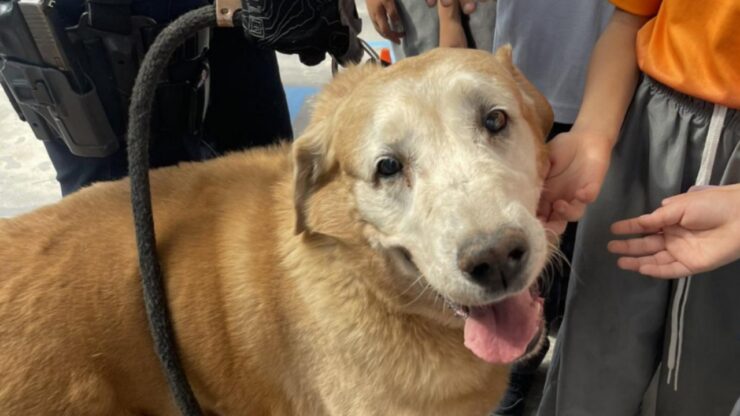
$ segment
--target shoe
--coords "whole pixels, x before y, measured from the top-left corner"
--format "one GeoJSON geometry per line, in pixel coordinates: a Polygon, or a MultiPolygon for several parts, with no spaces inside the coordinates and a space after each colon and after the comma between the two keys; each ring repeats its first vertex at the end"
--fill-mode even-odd
{"type": "Polygon", "coordinates": [[[508,386],[503,398],[497,409],[492,414],[492,416],[522,416],[524,413],[527,395],[531,387],[533,378],[549,349],[549,339],[546,338],[538,352],[533,356],[524,361],[515,364],[512,368],[508,386]]]}

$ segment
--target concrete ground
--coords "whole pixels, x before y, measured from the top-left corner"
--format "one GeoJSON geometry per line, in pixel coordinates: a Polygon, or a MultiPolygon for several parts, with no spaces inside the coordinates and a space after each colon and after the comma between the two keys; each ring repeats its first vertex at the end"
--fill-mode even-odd
{"type": "MultiPolygon", "coordinates": [[[[4,94],[0,93],[0,217],[11,217],[59,200],[61,196],[55,177],[55,172],[47,156],[42,142],[37,140],[26,123],[20,121],[4,94]]],[[[330,63],[327,61],[315,67],[305,67],[299,62],[297,57],[280,55],[279,62],[292,116],[297,134],[306,122],[306,111],[301,104],[319,87],[331,79],[330,63]]],[[[537,373],[531,396],[528,401],[526,415],[534,415],[539,399],[550,353],[537,373]]],[[[371,23],[368,19],[364,1],[358,1],[358,8],[363,21],[363,38],[375,45],[382,40],[374,31],[371,23]]]]}
{"type": "Polygon", "coordinates": [[[61,198],[59,187],[55,179],[55,172],[47,156],[42,142],[35,138],[31,130],[26,123],[20,121],[4,94],[0,94],[0,217],[10,217],[33,209],[42,205],[54,202],[61,198]]]}

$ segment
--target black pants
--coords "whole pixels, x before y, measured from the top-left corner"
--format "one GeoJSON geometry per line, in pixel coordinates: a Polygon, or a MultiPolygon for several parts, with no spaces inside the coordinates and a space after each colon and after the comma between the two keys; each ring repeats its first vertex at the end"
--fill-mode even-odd
{"type": "MultiPolygon", "coordinates": [[[[547,330],[558,330],[553,325],[558,325],[564,313],[565,302],[570,272],[570,264],[573,253],[577,223],[569,223],[560,239],[560,250],[567,260],[561,263],[556,265],[551,274],[551,278],[545,294],[544,314],[547,330]]],[[[569,131],[573,124],[554,123],[554,124],[548,136],[548,141],[557,135],[569,131]]]]}

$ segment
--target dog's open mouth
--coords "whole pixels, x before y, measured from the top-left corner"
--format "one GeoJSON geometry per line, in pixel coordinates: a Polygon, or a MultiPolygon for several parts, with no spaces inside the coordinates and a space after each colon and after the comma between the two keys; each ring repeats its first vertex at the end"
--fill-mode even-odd
{"type": "MultiPolygon", "coordinates": [[[[543,302],[536,283],[528,289],[487,305],[477,306],[462,305],[440,295],[455,314],[465,320],[464,333],[464,340],[465,346],[481,359],[493,363],[510,363],[525,355],[528,346],[537,333],[541,326],[543,302]]],[[[403,257],[413,268],[418,270],[409,252],[404,249],[399,249],[403,257]]]]}
{"type": "Polygon", "coordinates": [[[491,304],[480,306],[471,306],[461,305],[448,301],[449,306],[459,316],[465,319],[464,336],[465,346],[481,359],[493,363],[510,363],[525,355],[528,346],[537,333],[541,325],[543,302],[536,289],[532,288],[491,304]]]}

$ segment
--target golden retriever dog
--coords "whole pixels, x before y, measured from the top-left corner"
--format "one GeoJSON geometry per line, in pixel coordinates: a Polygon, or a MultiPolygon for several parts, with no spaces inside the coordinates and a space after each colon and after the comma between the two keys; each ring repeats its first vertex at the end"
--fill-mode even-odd
{"type": "MultiPolygon", "coordinates": [[[[208,415],[486,415],[496,404],[507,384],[508,364],[522,355],[541,324],[541,302],[530,289],[550,255],[545,231],[535,215],[547,162],[543,140],[553,118],[547,102],[512,65],[509,47],[492,54],[480,51],[441,49],[383,68],[366,64],[344,71],[317,96],[311,121],[304,134],[293,143],[228,155],[216,160],[161,169],[151,172],[156,232],[178,347],[196,396],[208,415]]],[[[16,218],[0,221],[0,415],[176,415],[154,348],[144,312],[127,180],[93,185],[54,204],[16,218]]]]}

